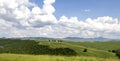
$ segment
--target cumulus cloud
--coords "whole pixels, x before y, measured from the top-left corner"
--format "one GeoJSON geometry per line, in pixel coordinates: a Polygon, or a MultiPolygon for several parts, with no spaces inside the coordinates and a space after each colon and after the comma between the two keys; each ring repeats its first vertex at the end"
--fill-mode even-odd
{"type": "Polygon", "coordinates": [[[44,2],[43,9],[44,13],[49,14],[53,14],[55,10],[55,8],[51,5],[56,1],[54,0],[44,0],[44,2]]]}
{"type": "MultiPolygon", "coordinates": [[[[77,33],[74,32],[70,35],[74,36],[73,35],[77,37],[79,36],[80,37],[90,38],[99,37],[108,37],[108,35],[109,34],[111,34],[113,36],[119,35],[120,31],[120,27],[119,29],[120,25],[119,27],[120,23],[119,20],[115,18],[115,19],[111,17],[107,16],[102,17],[98,17],[97,19],[88,18],[84,21],[81,21],[76,18],[78,17],[72,17],[68,19],[66,16],[62,16],[59,21],[59,24],[64,27],[70,28],[78,31],[77,32],[77,33]]],[[[109,37],[109,38],[113,38],[111,37],[109,37]]]]}
{"type": "MultiPolygon", "coordinates": [[[[28,0],[0,0],[0,37],[49,37],[60,38],[73,36],[76,37],[90,38],[99,37],[115,38],[118,38],[120,35],[120,22],[117,18],[113,18],[108,16],[99,17],[95,19],[89,18],[83,21],[84,20],[80,20],[76,17],[72,17],[68,18],[67,16],[61,16],[60,19],[56,19],[56,18],[53,14],[55,11],[55,9],[52,4],[55,3],[55,0],[43,0],[43,4],[44,3],[42,8],[33,3],[28,0]],[[30,8],[31,7],[33,8],[30,8]]],[[[85,11],[89,11],[91,10],[87,10],[85,11]]]]}

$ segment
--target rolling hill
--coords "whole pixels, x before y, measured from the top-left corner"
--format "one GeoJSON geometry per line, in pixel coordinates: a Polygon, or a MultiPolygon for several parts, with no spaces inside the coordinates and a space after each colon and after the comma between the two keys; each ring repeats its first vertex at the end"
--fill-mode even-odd
{"type": "MultiPolygon", "coordinates": [[[[18,53],[20,54],[19,51],[23,53],[24,55],[26,51],[27,52],[29,53],[33,52],[31,53],[35,52],[34,53],[42,51],[43,52],[45,52],[41,50],[44,49],[46,51],[46,49],[49,49],[48,47],[52,48],[50,49],[62,48],[69,48],[73,50],[77,53],[77,56],[82,56],[93,57],[108,58],[116,58],[115,53],[109,52],[107,51],[110,50],[119,49],[120,47],[120,42],[118,41],[113,41],[97,42],[79,42],[67,41],[61,40],[61,42],[58,42],[58,40],[54,41],[50,41],[46,39],[45,40],[41,39],[43,40],[34,40],[36,41],[32,40],[26,40],[14,39],[10,39],[4,40],[6,39],[1,39],[0,42],[0,49],[4,50],[5,48],[6,50],[7,51],[5,52],[10,53],[9,50],[10,50],[14,53],[15,50],[15,54],[18,53]],[[85,53],[84,50],[87,49],[87,50],[85,53]],[[39,45],[36,45],[37,42],[39,45]],[[37,47],[34,47],[35,46],[37,47]]],[[[49,52],[48,50],[47,51],[49,52]]]]}
{"type": "Polygon", "coordinates": [[[109,57],[115,57],[115,54],[114,54],[110,52],[108,52],[108,50],[117,49],[119,49],[120,48],[119,44],[120,46],[120,42],[108,42],[110,41],[106,42],[76,42],[64,41],[60,43],[56,42],[41,41],[39,41],[39,44],[43,45],[47,45],[53,48],[66,47],[70,48],[76,51],[79,55],[80,56],[89,56],[102,57],[106,57],[104,58],[109,57]],[[83,52],[85,48],[86,49],[89,50],[87,52],[83,52]]]}

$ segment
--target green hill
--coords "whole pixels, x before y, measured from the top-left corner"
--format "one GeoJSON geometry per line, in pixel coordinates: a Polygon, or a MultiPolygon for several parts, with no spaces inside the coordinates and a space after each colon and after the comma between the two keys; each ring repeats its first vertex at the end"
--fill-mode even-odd
{"type": "Polygon", "coordinates": [[[115,57],[115,54],[107,51],[109,50],[116,49],[120,48],[119,44],[120,46],[120,42],[113,42],[113,44],[111,44],[112,42],[107,41],[109,42],[71,42],[65,41],[58,43],[60,42],[53,42],[43,41],[39,41],[39,44],[43,45],[47,45],[53,48],[66,47],[70,48],[76,51],[79,55],[80,56],[89,56],[102,57],[106,58],[107,57],[115,57]],[[87,48],[87,52],[83,52],[85,48],[86,50],[87,48]]]}
{"type": "Polygon", "coordinates": [[[53,54],[58,55],[65,55],[63,54],[67,55],[65,54],[70,55],[72,53],[74,54],[76,51],[78,57],[79,56],[84,56],[93,57],[108,58],[116,58],[116,57],[115,53],[109,52],[108,51],[108,50],[119,49],[120,47],[120,42],[118,41],[114,41],[98,42],[80,42],[64,41],[60,41],[56,40],[58,41],[54,40],[53,41],[45,40],[28,40],[12,39],[0,39],[0,53],[5,53],[20,54],[36,54],[43,55],[50,54],[55,55],[53,54]],[[88,50],[85,52],[83,51],[88,50]]]}
{"type": "Polygon", "coordinates": [[[83,46],[90,48],[92,48],[100,50],[105,50],[106,51],[116,49],[120,49],[120,41],[105,41],[103,42],[72,42],[70,43],[75,44],[83,46]]]}

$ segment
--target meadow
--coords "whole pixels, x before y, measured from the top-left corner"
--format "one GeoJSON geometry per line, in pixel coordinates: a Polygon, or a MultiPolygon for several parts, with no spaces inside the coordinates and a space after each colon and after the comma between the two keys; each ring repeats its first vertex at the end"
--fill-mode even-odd
{"type": "Polygon", "coordinates": [[[108,50],[119,49],[120,47],[120,42],[118,41],[113,41],[99,42],[78,42],[64,41],[60,43],[53,42],[43,41],[39,41],[39,44],[43,45],[47,45],[53,48],[66,47],[70,48],[74,50],[78,53],[79,56],[90,56],[94,57],[92,56],[96,57],[100,57],[104,58],[115,57],[115,54],[110,52],[108,52],[108,50]],[[86,50],[87,48],[87,52],[83,52],[85,48],[86,50]]]}
{"type": "Polygon", "coordinates": [[[0,54],[0,61],[119,61],[119,59],[111,58],[103,58],[93,57],[79,56],[69,56],[71,57],[65,56],[60,56],[46,55],[30,55],[16,54],[0,54]]]}
{"type": "Polygon", "coordinates": [[[46,40],[28,40],[12,39],[0,39],[0,61],[120,61],[120,60],[116,55],[115,53],[111,52],[111,51],[116,49],[120,49],[120,41],[112,41],[96,42],[80,42],[66,41],[62,40],[62,42],[58,42],[46,40]],[[88,51],[84,52],[85,48],[88,51]],[[73,54],[70,53],[75,53],[75,55],[73,54]]]}

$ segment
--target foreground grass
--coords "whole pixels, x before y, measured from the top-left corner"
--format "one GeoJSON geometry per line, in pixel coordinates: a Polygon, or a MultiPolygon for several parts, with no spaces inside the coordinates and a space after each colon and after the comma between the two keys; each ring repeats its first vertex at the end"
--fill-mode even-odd
{"type": "Polygon", "coordinates": [[[43,55],[29,55],[15,54],[0,54],[0,61],[120,61],[119,59],[115,58],[101,58],[93,57],[79,56],[69,56],[71,57],[63,56],[57,56],[43,55]]]}

